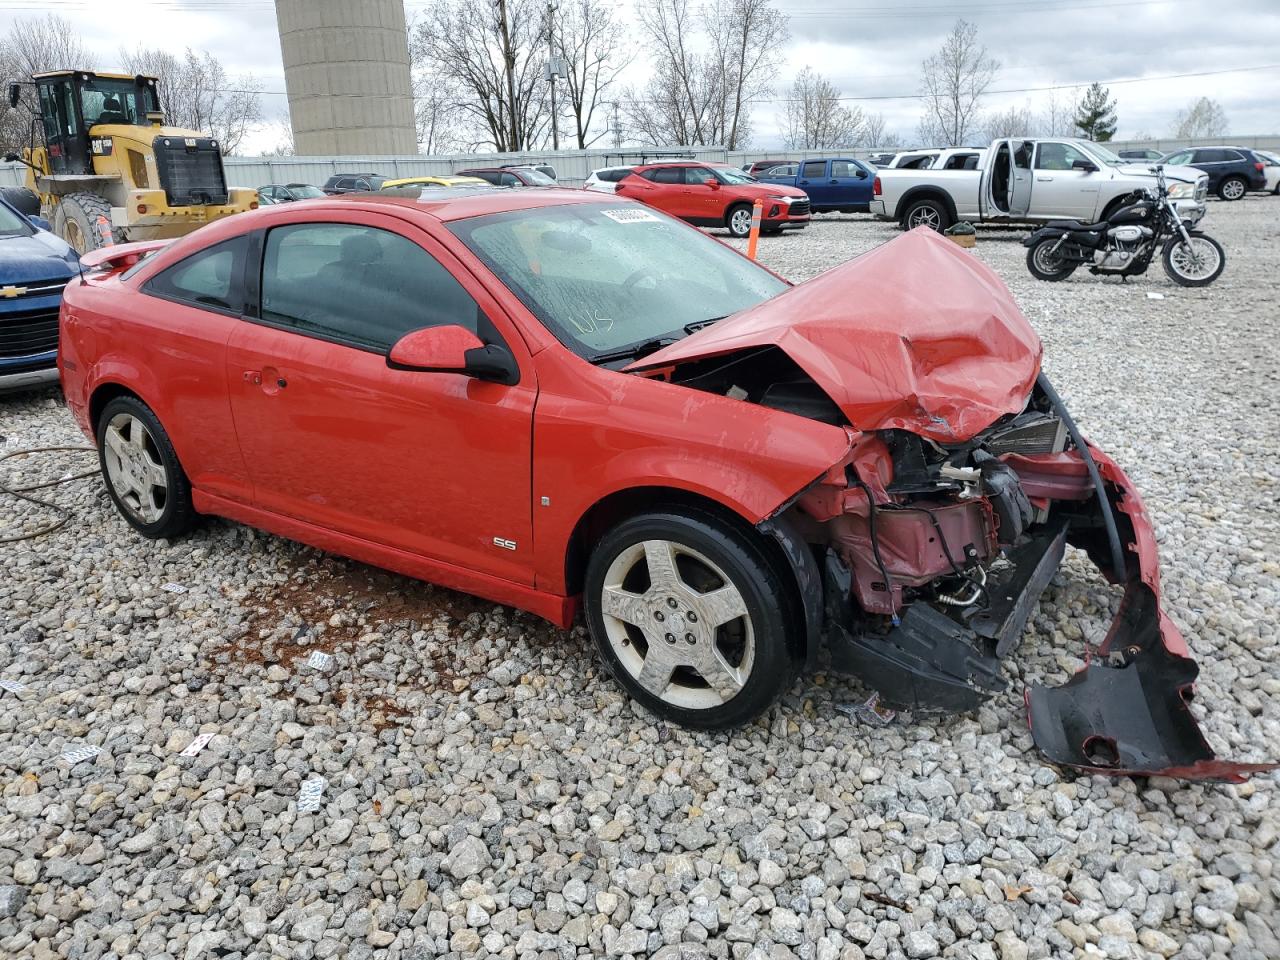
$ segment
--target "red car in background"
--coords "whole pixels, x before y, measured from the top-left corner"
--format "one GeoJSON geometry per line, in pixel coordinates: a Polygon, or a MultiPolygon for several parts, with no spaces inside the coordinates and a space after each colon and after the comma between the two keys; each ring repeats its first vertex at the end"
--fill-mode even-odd
{"type": "Polygon", "coordinates": [[[65,288],[58,363],[69,412],[98,449],[107,491],[124,518],[145,537],[174,538],[204,514],[219,515],[328,550],[525,609],[567,628],[580,608],[603,660],[626,691],[659,717],[702,729],[736,726],[762,713],[824,649],[835,669],[856,674],[894,705],[967,712],[1006,688],[1000,661],[1013,654],[1038,599],[1072,543],[1126,591],[1110,633],[1066,686],[1029,688],[1026,709],[1036,744],[1051,762],[1093,770],[1232,779],[1269,766],[1217,761],[1185,702],[1197,669],[1175,624],[1161,609],[1155,534],[1134,485],[1106,454],[1086,442],[1041,370],[1041,342],[994,271],[941,236],[918,229],[795,287],[724,244],[657,211],[609,195],[557,189],[438,191],[416,198],[363,194],[276,205],[217,221],[181,239],[104,247],[84,256],[85,279],[65,288]]]}
{"type": "Polygon", "coordinates": [[[800,229],[808,225],[810,218],[809,197],[802,190],[775,184],[761,183],[739,169],[726,165],[685,161],[649,164],[635,167],[630,175],[617,182],[615,194],[636,199],[697,226],[727,228],[734,237],[746,237],[750,231],[753,204],[758,199],[763,202],[761,233],[774,236],[786,229],[800,229]]]}

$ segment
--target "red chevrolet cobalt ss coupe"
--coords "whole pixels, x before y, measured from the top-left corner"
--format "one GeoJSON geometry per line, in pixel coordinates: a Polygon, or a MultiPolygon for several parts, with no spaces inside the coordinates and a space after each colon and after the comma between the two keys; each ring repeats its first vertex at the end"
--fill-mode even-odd
{"type": "Polygon", "coordinates": [[[59,369],[71,411],[98,448],[108,491],[124,518],[145,537],[176,537],[208,513],[529,611],[567,627],[581,607],[601,655],[620,684],[653,713],[696,728],[743,724],[771,704],[796,671],[821,660],[861,677],[890,703],[963,711],[1006,688],[999,661],[1013,651],[1067,544],[1079,545],[1127,595],[1104,648],[1064,687],[1030,689],[1027,708],[1037,744],[1050,761],[1097,770],[1238,779],[1251,768],[1214,759],[1185,702],[1197,669],[1173,623],[1162,613],[1154,537],[1139,496],[1116,464],[1085,441],[1040,368],[1041,343],[999,279],[971,255],[928,231],[916,231],[796,287],[679,220],[629,200],[550,188],[540,191],[430,194],[419,199],[358,195],[271,207],[214,223],[181,240],[110,247],[86,256],[87,278],[66,288],[59,369]]]}

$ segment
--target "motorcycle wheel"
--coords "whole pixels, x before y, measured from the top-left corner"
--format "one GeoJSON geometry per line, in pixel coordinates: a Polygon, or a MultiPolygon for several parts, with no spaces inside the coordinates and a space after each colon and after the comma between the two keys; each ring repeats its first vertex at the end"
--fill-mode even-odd
{"type": "Polygon", "coordinates": [[[1226,257],[1222,246],[1214,239],[1198,231],[1189,231],[1190,244],[1185,243],[1178,234],[1169,239],[1163,247],[1162,259],[1165,271],[1176,284],[1189,287],[1203,287],[1215,281],[1225,268],[1226,257]]]}
{"type": "Polygon", "coordinates": [[[1027,265],[1030,273],[1038,279],[1053,282],[1064,280],[1072,274],[1076,268],[1076,264],[1067,261],[1058,253],[1050,253],[1058,238],[1047,238],[1038,242],[1027,253],[1027,265]]]}

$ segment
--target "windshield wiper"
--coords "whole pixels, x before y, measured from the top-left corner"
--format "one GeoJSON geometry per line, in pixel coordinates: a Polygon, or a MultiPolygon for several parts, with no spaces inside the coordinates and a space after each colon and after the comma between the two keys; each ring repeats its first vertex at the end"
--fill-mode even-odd
{"type": "Polygon", "coordinates": [[[694,321],[684,326],[683,329],[688,335],[724,319],[730,315],[722,315],[702,320],[694,321]]]}
{"type": "Polygon", "coordinates": [[[617,351],[595,355],[591,359],[592,364],[597,364],[626,359],[637,359],[676,342],[681,338],[670,335],[651,339],[617,351]]]}

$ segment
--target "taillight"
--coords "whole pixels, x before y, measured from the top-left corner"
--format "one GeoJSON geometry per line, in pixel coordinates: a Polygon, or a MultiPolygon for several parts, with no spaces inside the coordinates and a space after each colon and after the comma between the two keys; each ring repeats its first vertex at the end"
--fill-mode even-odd
{"type": "Polygon", "coordinates": [[[1262,162],[1255,162],[1254,166],[1258,172],[1264,172],[1265,166],[1262,162]]]}
{"type": "Polygon", "coordinates": [[[877,175],[873,182],[873,195],[878,197],[882,195],[882,185],[880,177],[877,175]]]}

